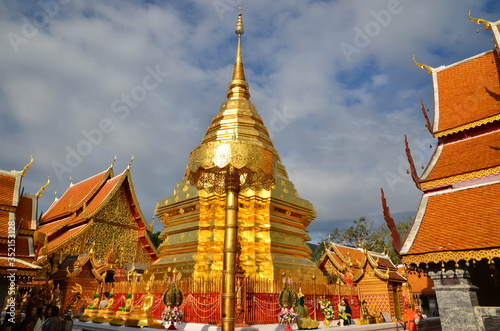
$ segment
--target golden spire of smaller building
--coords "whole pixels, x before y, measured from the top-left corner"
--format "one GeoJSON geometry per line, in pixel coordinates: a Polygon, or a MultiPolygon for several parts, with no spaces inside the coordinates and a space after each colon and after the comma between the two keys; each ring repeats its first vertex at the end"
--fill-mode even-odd
{"type": "Polygon", "coordinates": [[[250,96],[248,85],[246,81],[242,57],[241,46],[241,37],[244,32],[242,17],[241,6],[240,7],[240,11],[238,15],[238,20],[236,26],[235,33],[237,34],[238,38],[236,56],[233,73],[232,79],[229,85],[227,96],[228,99],[244,99],[248,100],[250,96]]]}

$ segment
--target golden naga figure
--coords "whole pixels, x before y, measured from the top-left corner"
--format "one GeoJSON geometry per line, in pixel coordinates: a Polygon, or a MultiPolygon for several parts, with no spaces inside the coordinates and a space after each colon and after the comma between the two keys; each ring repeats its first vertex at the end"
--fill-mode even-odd
{"type": "Polygon", "coordinates": [[[108,323],[111,325],[120,326],[125,325],[126,320],[129,319],[130,315],[130,311],[132,306],[132,294],[128,293],[126,296],[125,304],[117,310],[115,314],[113,319],[108,323]]]}
{"type": "Polygon", "coordinates": [[[99,294],[95,292],[94,297],[94,298],[91,304],[85,309],[83,314],[82,315],[79,319],[81,321],[89,321],[94,319],[97,315],[99,311],[99,294]]]}
{"type": "Polygon", "coordinates": [[[146,284],[146,294],[142,297],[141,302],[130,311],[130,316],[127,320],[125,324],[127,326],[134,326],[154,328],[159,328],[163,329],[163,325],[157,321],[152,317],[152,306],[153,308],[155,298],[153,293],[151,292],[154,279],[154,274],[146,284]]]}

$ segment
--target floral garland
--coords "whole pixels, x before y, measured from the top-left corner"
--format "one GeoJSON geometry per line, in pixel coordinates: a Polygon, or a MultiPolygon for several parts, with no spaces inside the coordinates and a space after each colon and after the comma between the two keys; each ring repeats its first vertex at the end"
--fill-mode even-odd
{"type": "Polygon", "coordinates": [[[165,322],[173,323],[171,322],[177,323],[181,322],[183,318],[183,312],[179,310],[177,306],[167,306],[164,310],[161,315],[162,320],[165,322]]]}
{"type": "Polygon", "coordinates": [[[295,323],[297,322],[299,315],[293,311],[293,308],[289,307],[285,308],[282,308],[282,310],[279,314],[278,316],[279,324],[283,325],[295,323]]]}
{"type": "Polygon", "coordinates": [[[329,300],[326,299],[326,297],[320,297],[319,299],[320,307],[322,311],[322,313],[325,319],[330,321],[331,320],[335,319],[335,314],[333,309],[329,300]]]}
{"type": "Polygon", "coordinates": [[[342,306],[340,303],[338,306],[338,318],[340,319],[347,320],[348,318],[347,314],[345,310],[345,306],[342,306]]]}

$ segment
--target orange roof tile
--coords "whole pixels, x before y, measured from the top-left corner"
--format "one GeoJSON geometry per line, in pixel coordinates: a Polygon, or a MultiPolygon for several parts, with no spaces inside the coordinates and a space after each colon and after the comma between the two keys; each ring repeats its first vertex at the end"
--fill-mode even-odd
{"type": "Polygon", "coordinates": [[[16,176],[11,176],[4,174],[0,174],[0,205],[12,206],[14,203],[14,198],[15,194],[19,194],[19,192],[14,192],[15,190],[16,182],[19,178],[14,177],[16,176]]]}
{"type": "Polygon", "coordinates": [[[500,75],[500,60],[497,52],[491,50],[491,52],[449,67],[437,72],[438,104],[438,124],[436,133],[454,128],[469,123],[490,117],[500,113],[500,89],[499,85],[500,75]]]}
{"type": "Polygon", "coordinates": [[[112,175],[111,167],[110,169],[71,186],[61,197],[51,205],[40,221],[42,224],[50,220],[66,215],[71,212],[69,206],[72,208],[79,207],[96,192],[106,179],[112,175]]]}
{"type": "Polygon", "coordinates": [[[48,243],[48,247],[49,251],[50,251],[55,248],[61,243],[65,241],[69,238],[74,235],[78,235],[81,231],[83,231],[88,224],[89,223],[86,223],[79,226],[70,229],[63,233],[59,236],[53,240],[52,240],[48,243]]]}
{"type": "Polygon", "coordinates": [[[57,227],[66,221],[69,217],[68,217],[56,221],[44,224],[38,227],[37,230],[38,231],[45,234],[47,233],[56,227],[57,227]]]}
{"type": "MultiPolygon", "coordinates": [[[[14,263],[14,268],[19,269],[30,269],[35,271],[38,270],[42,269],[42,267],[33,264],[22,259],[16,258],[14,263]]],[[[0,272],[0,273],[5,274],[5,269],[13,268],[9,261],[7,257],[0,257],[0,269],[4,272],[0,272]]]]}
{"type": "Polygon", "coordinates": [[[497,146],[500,139],[500,130],[486,134],[462,140],[448,144],[442,146],[442,150],[438,160],[427,177],[421,179],[421,183],[453,176],[490,168],[500,165],[500,151],[496,148],[492,148],[497,146]]]}
{"type": "Polygon", "coordinates": [[[115,178],[110,179],[103,185],[99,191],[87,206],[86,210],[89,215],[98,209],[110,194],[122,182],[123,174],[118,175],[114,177],[115,178]]]}
{"type": "Polygon", "coordinates": [[[0,237],[7,238],[8,236],[8,222],[10,218],[10,214],[13,214],[8,212],[2,211],[0,209],[0,237]]]}
{"type": "Polygon", "coordinates": [[[463,189],[452,190],[445,193],[427,195],[427,205],[415,237],[407,254],[421,254],[431,252],[467,250],[494,248],[500,247],[500,182],[488,185],[463,189]]]}
{"type": "Polygon", "coordinates": [[[18,207],[16,211],[16,221],[19,222],[22,220],[21,229],[31,230],[31,223],[34,217],[36,220],[36,212],[34,216],[33,206],[34,207],[33,203],[36,198],[29,197],[25,195],[20,199],[18,207]]]}

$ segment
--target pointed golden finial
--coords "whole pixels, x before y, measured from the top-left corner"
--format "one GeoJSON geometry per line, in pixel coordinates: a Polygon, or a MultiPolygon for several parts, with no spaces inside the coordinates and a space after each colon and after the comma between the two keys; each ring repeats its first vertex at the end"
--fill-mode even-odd
{"type": "Polygon", "coordinates": [[[427,69],[427,73],[432,75],[432,72],[433,68],[427,65],[421,64],[416,62],[415,57],[413,54],[413,60],[414,64],[420,68],[421,69],[425,69],[423,68],[427,69]]]}
{"type": "Polygon", "coordinates": [[[50,183],[50,176],[49,176],[47,181],[46,184],[45,184],[40,188],[36,194],[37,199],[42,197],[42,192],[50,183]]]}
{"type": "Polygon", "coordinates": [[[153,232],[154,230],[155,221],[155,217],[154,214],[152,217],[152,221],[150,225],[148,226],[148,230],[149,232],[153,232]]]}
{"type": "MultiPolygon", "coordinates": [[[[469,10],[468,14],[468,18],[472,21],[479,25],[482,24],[483,24],[484,28],[490,30],[491,30],[491,23],[488,21],[483,19],[475,18],[471,17],[471,10],[469,10]]],[[[478,29],[477,32],[479,31],[478,29]]]]}
{"type": "Polygon", "coordinates": [[[237,34],[238,38],[236,55],[236,59],[233,72],[232,80],[229,85],[227,96],[228,99],[244,99],[248,100],[250,97],[248,86],[245,76],[241,48],[241,37],[244,32],[242,17],[241,5],[239,8],[238,19],[236,26],[235,33],[237,34]]]}
{"type": "Polygon", "coordinates": [[[116,156],[115,154],[114,159],[111,164],[110,167],[111,168],[113,168],[115,163],[117,159],[117,154],[116,156]]]}
{"type": "Polygon", "coordinates": [[[127,169],[131,169],[130,168],[134,159],[134,155],[132,155],[131,159],[128,164],[127,169]]]}

